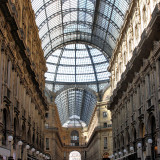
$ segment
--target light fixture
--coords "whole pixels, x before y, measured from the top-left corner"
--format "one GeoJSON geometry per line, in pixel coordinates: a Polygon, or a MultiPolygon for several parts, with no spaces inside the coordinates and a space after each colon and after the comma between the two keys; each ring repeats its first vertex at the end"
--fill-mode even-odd
{"type": "Polygon", "coordinates": [[[139,144],[138,142],[137,147],[141,148],[141,146],[142,146],[140,142],[139,144]]]}
{"type": "Polygon", "coordinates": [[[134,149],[131,145],[130,150],[130,151],[134,151],[134,149]]]}
{"type": "Polygon", "coordinates": [[[35,148],[32,148],[31,151],[34,152],[35,152],[35,148]]]}
{"type": "Polygon", "coordinates": [[[10,143],[13,139],[13,136],[8,136],[8,140],[10,143]]]}
{"type": "Polygon", "coordinates": [[[27,150],[31,148],[30,147],[29,145],[26,145],[26,148],[27,150]]]}
{"type": "Polygon", "coordinates": [[[20,146],[22,146],[23,142],[21,141],[19,141],[18,144],[20,146]]]}
{"type": "Polygon", "coordinates": [[[152,139],[148,139],[148,143],[151,144],[152,144],[153,140],[152,142],[152,139]]]}

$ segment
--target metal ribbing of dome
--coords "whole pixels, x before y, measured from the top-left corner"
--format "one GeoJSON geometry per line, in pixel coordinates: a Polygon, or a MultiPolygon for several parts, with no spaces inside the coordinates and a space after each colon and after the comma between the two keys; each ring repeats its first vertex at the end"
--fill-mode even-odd
{"type": "Polygon", "coordinates": [[[92,47],[92,46],[81,44],[71,44],[59,49],[51,54],[46,61],[48,70],[46,74],[45,73],[46,79],[46,83],[51,91],[57,91],[56,86],[57,85],[75,84],[80,85],[87,84],[94,85],[96,89],[95,91],[99,93],[100,87],[99,85],[105,83],[106,85],[109,81],[109,78],[110,74],[107,70],[107,69],[109,62],[108,58],[107,58],[97,49],[92,47]]]}

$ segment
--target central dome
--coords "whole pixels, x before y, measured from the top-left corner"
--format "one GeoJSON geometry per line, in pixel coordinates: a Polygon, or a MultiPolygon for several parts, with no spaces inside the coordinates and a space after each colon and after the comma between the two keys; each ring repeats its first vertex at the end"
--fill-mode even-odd
{"type": "Polygon", "coordinates": [[[109,61],[107,57],[104,56],[102,52],[95,48],[91,46],[83,44],[71,44],[63,47],[59,49],[54,52],[47,58],[46,62],[48,70],[46,74],[45,73],[46,79],[46,85],[48,89],[55,92],[61,88],[63,88],[63,85],[70,84],[77,84],[81,85],[84,84],[88,84],[92,85],[91,89],[96,88],[96,92],[99,92],[100,88],[99,84],[108,84],[109,80],[110,73],[107,70],[108,64],[109,66],[109,61]]]}

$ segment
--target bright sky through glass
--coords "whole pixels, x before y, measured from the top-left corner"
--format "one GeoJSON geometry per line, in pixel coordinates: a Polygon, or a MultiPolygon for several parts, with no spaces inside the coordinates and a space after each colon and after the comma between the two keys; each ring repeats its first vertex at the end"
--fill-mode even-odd
{"type": "Polygon", "coordinates": [[[39,29],[39,35],[42,42],[42,47],[44,51],[44,56],[47,57],[60,46],[61,46],[65,43],[72,41],[76,42],[81,41],[86,42],[92,44],[96,46],[100,49],[105,52],[108,57],[111,57],[112,52],[115,47],[117,38],[119,37],[121,27],[122,27],[127,9],[129,8],[130,0],[31,0],[32,4],[34,12],[35,12],[36,22],[39,29]]]}

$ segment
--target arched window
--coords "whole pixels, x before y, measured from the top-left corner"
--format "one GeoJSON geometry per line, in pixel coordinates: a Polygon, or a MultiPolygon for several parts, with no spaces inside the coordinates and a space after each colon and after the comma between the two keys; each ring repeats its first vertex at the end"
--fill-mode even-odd
{"type": "Polygon", "coordinates": [[[30,144],[31,142],[31,131],[30,126],[29,126],[27,134],[27,139],[30,144]]]}
{"type": "Polygon", "coordinates": [[[26,129],[25,122],[23,122],[22,129],[22,139],[25,140],[26,140],[26,129]]]}
{"type": "Polygon", "coordinates": [[[124,63],[125,67],[127,62],[126,63],[127,59],[126,55],[127,57],[126,52],[124,52],[124,63]]]}
{"type": "Polygon", "coordinates": [[[152,146],[152,150],[151,148],[152,152],[152,159],[156,159],[157,157],[157,143],[156,130],[156,123],[155,118],[153,115],[150,120],[151,122],[150,123],[151,131],[152,141],[153,139],[152,146]]]}
{"type": "Polygon", "coordinates": [[[18,117],[15,117],[14,120],[14,133],[13,138],[14,142],[13,145],[14,149],[15,149],[17,141],[17,137],[19,134],[19,124],[18,117]]]}
{"type": "Polygon", "coordinates": [[[147,17],[147,13],[146,8],[144,5],[142,12],[144,12],[142,14],[143,18],[142,16],[143,20],[144,28],[146,28],[147,17]]]}
{"type": "Polygon", "coordinates": [[[135,38],[138,39],[139,35],[139,29],[138,24],[136,24],[135,29],[135,38]]]}
{"type": "Polygon", "coordinates": [[[79,146],[79,135],[78,131],[75,130],[71,132],[71,146],[79,146]]]}
{"type": "Polygon", "coordinates": [[[32,142],[33,144],[35,141],[35,133],[33,131],[32,142]]]}
{"type": "Polygon", "coordinates": [[[3,111],[3,137],[2,144],[5,145],[6,144],[7,136],[7,112],[5,108],[3,111]]]}

